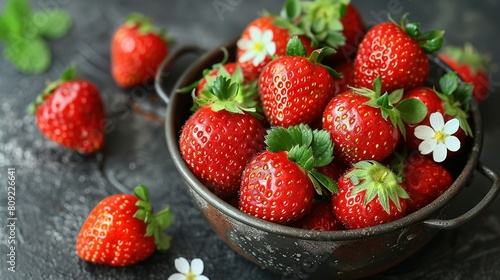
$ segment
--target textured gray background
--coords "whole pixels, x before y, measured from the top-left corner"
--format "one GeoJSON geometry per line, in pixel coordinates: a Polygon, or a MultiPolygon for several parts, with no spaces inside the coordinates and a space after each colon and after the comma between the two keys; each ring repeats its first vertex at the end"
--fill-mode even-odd
{"type": "MultiPolygon", "coordinates": [[[[111,35],[127,14],[135,11],[153,16],[157,24],[170,26],[170,35],[178,41],[174,49],[186,44],[196,44],[210,49],[238,36],[244,27],[265,7],[271,11],[277,12],[283,1],[217,0],[152,1],[38,0],[32,2],[37,8],[58,7],[71,11],[75,24],[68,36],[50,42],[54,58],[53,65],[45,74],[29,75],[19,73],[0,58],[0,188],[0,215],[3,222],[7,216],[6,205],[6,171],[8,167],[17,167],[17,273],[7,272],[6,256],[7,252],[5,221],[0,226],[0,279],[167,279],[175,270],[173,262],[176,257],[201,258],[205,261],[205,274],[212,279],[282,279],[281,275],[275,275],[250,263],[229,249],[209,228],[198,211],[193,208],[182,182],[174,167],[166,148],[162,123],[165,107],[155,96],[152,90],[121,90],[114,84],[109,73],[109,46],[111,35]],[[175,238],[171,249],[167,254],[156,253],[143,263],[128,268],[113,268],[88,264],[79,259],[74,252],[76,236],[87,214],[95,204],[105,196],[130,190],[139,183],[149,186],[153,204],[159,209],[170,204],[176,220],[168,232],[175,238]],[[100,88],[106,104],[110,125],[105,149],[97,155],[84,157],[59,147],[43,138],[35,126],[33,117],[25,115],[25,108],[44,87],[46,81],[56,78],[70,62],[76,62],[84,77],[94,82],[100,88]],[[158,119],[147,118],[131,109],[136,104],[158,115],[158,119]],[[216,9],[216,3],[226,4],[227,10],[216,9]]],[[[484,214],[456,230],[442,232],[420,252],[402,264],[373,278],[378,279],[493,279],[500,279],[500,201],[496,201],[484,214]]],[[[500,65],[500,41],[498,35],[500,1],[415,1],[400,1],[354,1],[368,24],[384,20],[388,11],[397,19],[405,12],[411,12],[411,19],[421,21],[423,29],[436,28],[445,29],[448,41],[455,44],[471,41],[481,50],[493,54],[496,65],[500,65]]],[[[500,77],[498,73],[492,76],[494,88],[490,99],[481,108],[485,132],[484,147],[480,160],[500,173],[500,137],[499,114],[494,112],[500,103],[500,77]]],[[[491,184],[477,173],[472,183],[456,201],[456,213],[469,208],[478,201],[491,184]]],[[[6,1],[0,0],[2,10],[6,1]]]]}

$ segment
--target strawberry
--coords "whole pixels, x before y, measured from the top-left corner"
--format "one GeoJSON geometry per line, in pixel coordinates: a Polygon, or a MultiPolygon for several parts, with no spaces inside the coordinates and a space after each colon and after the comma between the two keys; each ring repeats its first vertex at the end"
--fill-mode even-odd
{"type": "Polygon", "coordinates": [[[388,22],[377,24],[367,32],[359,47],[355,60],[355,74],[354,78],[356,87],[369,87],[379,75],[382,79],[382,87],[383,91],[392,91],[400,88],[409,89],[423,84],[427,78],[429,69],[429,64],[427,54],[435,52],[441,47],[443,39],[443,31],[432,31],[422,34],[419,29],[419,24],[414,22],[408,22],[405,14],[399,24],[388,22]]]}
{"type": "Polygon", "coordinates": [[[334,158],[330,163],[324,166],[318,167],[317,170],[330,178],[335,181],[339,179],[345,172],[348,169],[346,165],[339,161],[334,158]]]}
{"type": "Polygon", "coordinates": [[[293,227],[306,229],[313,230],[320,230],[325,231],[340,230],[345,229],[344,225],[336,218],[333,212],[332,204],[330,200],[327,200],[314,203],[309,212],[301,219],[290,224],[293,227]]]}
{"type": "Polygon", "coordinates": [[[446,168],[436,163],[431,159],[417,153],[412,153],[407,158],[402,155],[397,154],[392,164],[393,170],[398,171],[401,173],[403,179],[401,185],[406,191],[410,198],[407,202],[407,214],[414,212],[425,206],[437,198],[449,188],[453,182],[452,176],[451,175],[446,168]]]}
{"type": "Polygon", "coordinates": [[[408,195],[404,189],[399,185],[397,176],[390,169],[375,161],[358,161],[337,182],[339,193],[332,196],[332,200],[333,210],[336,216],[344,225],[348,229],[355,229],[368,227],[378,225],[396,220],[404,216],[406,212],[408,195]]]}
{"type": "Polygon", "coordinates": [[[490,57],[481,54],[476,51],[471,44],[468,43],[462,48],[454,46],[449,46],[445,48],[438,55],[450,68],[457,72],[460,77],[466,82],[472,84],[474,88],[473,95],[478,102],[480,103],[488,97],[490,88],[489,72],[494,68],[490,62],[490,57]]]}
{"type": "Polygon", "coordinates": [[[263,108],[267,118],[272,125],[288,127],[302,123],[311,124],[321,117],[321,113],[334,93],[334,84],[332,75],[339,75],[332,69],[318,63],[325,55],[329,54],[331,49],[323,49],[314,51],[309,58],[304,57],[307,51],[296,36],[289,41],[287,48],[287,55],[276,58],[265,66],[259,79],[258,86],[263,108]]]}
{"type": "Polygon", "coordinates": [[[432,127],[431,120],[431,115],[438,113],[443,116],[443,121],[448,121],[456,118],[460,127],[455,135],[462,144],[465,141],[467,136],[472,136],[472,130],[467,122],[470,100],[472,93],[472,85],[459,82],[456,72],[449,72],[439,79],[439,85],[441,92],[434,88],[424,87],[418,87],[408,91],[403,96],[402,101],[412,98],[420,100],[427,108],[427,113],[421,121],[411,124],[405,123],[405,130],[407,131],[406,146],[411,150],[417,150],[424,147],[419,147],[424,140],[417,137],[416,128],[420,126],[432,127]]]}
{"type": "Polygon", "coordinates": [[[76,253],[85,261],[113,266],[128,266],[146,259],[157,249],[163,251],[169,249],[171,237],[162,232],[172,223],[172,216],[169,208],[155,214],[148,198],[148,189],[141,185],[134,189],[134,194],[118,194],[107,197],[100,201],[90,213],[81,228],[76,241],[76,253]]]}
{"type": "MultiPolygon", "coordinates": [[[[234,81],[235,77],[233,75],[237,68],[241,69],[237,63],[233,62],[228,62],[230,63],[226,63],[218,64],[214,65],[212,70],[208,71],[204,76],[198,83],[197,92],[198,97],[203,89],[208,89],[207,84],[212,87],[215,80],[218,76],[223,76],[234,81]]],[[[244,81],[242,78],[241,81],[237,81],[242,84],[244,81]]]]}
{"type": "Polygon", "coordinates": [[[362,160],[369,160],[382,161],[394,151],[398,144],[401,134],[405,135],[403,122],[414,123],[421,121],[426,113],[424,104],[416,99],[409,99],[404,102],[394,106],[402,96],[402,90],[397,90],[389,94],[381,94],[381,81],[379,77],[374,81],[373,90],[366,88],[357,89],[353,88],[342,94],[336,96],[331,99],[323,113],[323,129],[329,132],[335,146],[335,155],[337,159],[347,164],[352,164],[362,160]]]}
{"type": "Polygon", "coordinates": [[[241,175],[248,161],[258,152],[264,148],[264,141],[265,129],[258,118],[250,113],[255,112],[255,108],[248,108],[234,101],[241,85],[219,75],[210,91],[204,92],[200,98],[194,98],[196,104],[200,107],[187,121],[183,127],[179,141],[180,151],[185,162],[192,172],[203,184],[217,195],[223,197],[234,196],[240,187],[241,175]]]}
{"type": "Polygon", "coordinates": [[[326,132],[318,130],[312,130],[306,125],[302,124],[287,128],[275,127],[270,130],[266,137],[267,149],[253,157],[243,172],[240,190],[240,210],[244,212],[262,219],[276,223],[285,224],[299,219],[309,211],[313,204],[315,189],[319,193],[325,193],[321,186],[325,187],[332,192],[336,192],[333,180],[317,171],[317,167],[327,165],[332,159],[333,145],[326,132]]]}
{"type": "Polygon", "coordinates": [[[354,62],[352,61],[345,61],[345,62],[338,64],[335,65],[335,70],[341,74],[343,76],[340,78],[335,78],[334,81],[334,85],[335,89],[334,91],[334,95],[337,95],[342,93],[346,91],[352,86],[354,86],[354,62]]]}
{"type": "MultiPolygon", "coordinates": [[[[237,43],[237,61],[241,66],[246,80],[251,81],[258,78],[264,66],[271,61],[273,57],[278,57],[286,54],[286,46],[291,37],[288,29],[281,27],[280,22],[286,22],[290,20],[277,16],[266,16],[255,19],[247,26],[241,35],[237,43]]],[[[310,47],[310,41],[304,36],[299,37],[306,48],[308,54],[314,50],[310,47]]]]}
{"type": "Polygon", "coordinates": [[[29,111],[35,115],[37,125],[43,135],[61,145],[84,154],[94,153],[102,148],[104,144],[105,134],[105,122],[106,118],[104,106],[98,88],[88,81],[76,78],[75,69],[71,67],[64,72],[59,80],[49,84],[43,92],[30,107],[29,111]]]}
{"type": "Polygon", "coordinates": [[[163,30],[160,30],[153,26],[150,19],[138,14],[132,14],[115,32],[112,38],[111,47],[111,61],[112,75],[116,83],[122,87],[128,87],[139,86],[149,82],[153,79],[159,66],[168,54],[169,50],[169,39],[166,38],[163,30]]]}

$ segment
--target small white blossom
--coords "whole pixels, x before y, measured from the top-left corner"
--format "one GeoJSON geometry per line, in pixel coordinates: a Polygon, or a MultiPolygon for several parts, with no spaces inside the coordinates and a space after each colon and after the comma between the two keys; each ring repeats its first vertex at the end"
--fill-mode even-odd
{"type": "Polygon", "coordinates": [[[435,112],[430,115],[430,121],[431,127],[424,125],[417,126],[414,133],[416,138],[423,140],[418,147],[419,151],[424,155],[433,153],[433,160],[436,162],[441,162],[445,160],[447,155],[447,150],[454,152],[459,150],[461,145],[459,139],[455,136],[452,135],[457,132],[459,127],[459,119],[454,118],[444,123],[443,115],[439,112],[435,112]]]}
{"type": "Polygon", "coordinates": [[[253,66],[257,66],[264,61],[267,55],[272,56],[276,53],[276,45],[273,39],[273,34],[272,30],[265,30],[264,32],[260,29],[252,25],[249,30],[250,35],[250,39],[246,39],[242,38],[237,43],[238,48],[245,51],[239,59],[240,63],[252,60],[253,66]]]}
{"type": "Polygon", "coordinates": [[[198,258],[193,259],[190,264],[185,258],[181,257],[175,259],[174,265],[178,272],[171,275],[167,280],[208,280],[210,279],[202,274],[204,269],[204,265],[202,260],[198,258]]]}

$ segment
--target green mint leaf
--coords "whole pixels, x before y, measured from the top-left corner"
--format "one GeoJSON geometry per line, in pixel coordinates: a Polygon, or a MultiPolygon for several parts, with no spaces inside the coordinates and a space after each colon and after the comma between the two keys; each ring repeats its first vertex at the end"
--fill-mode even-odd
{"type": "Polygon", "coordinates": [[[424,103],[420,100],[415,98],[409,98],[400,102],[395,108],[400,112],[400,116],[403,121],[408,124],[415,124],[420,122],[424,119],[427,114],[427,108],[424,103]]]}
{"type": "Polygon", "coordinates": [[[70,15],[66,11],[59,9],[55,9],[53,10],[46,10],[38,11],[33,14],[33,23],[38,29],[41,35],[45,36],[49,38],[59,38],[63,36],[68,32],[72,25],[72,20],[70,15]]]}
{"type": "Polygon", "coordinates": [[[286,49],[286,55],[289,56],[297,56],[306,57],[307,54],[305,46],[302,43],[300,39],[296,36],[294,36],[288,41],[286,49]]]}
{"type": "Polygon", "coordinates": [[[4,57],[13,63],[16,68],[20,71],[28,73],[40,73],[46,70],[50,66],[51,54],[47,44],[41,38],[36,38],[28,40],[23,38],[15,37],[12,36],[4,51],[4,57]]]}
{"type": "Polygon", "coordinates": [[[439,83],[441,92],[446,95],[448,96],[453,94],[453,93],[457,88],[459,83],[459,79],[458,76],[456,72],[448,72],[439,79],[439,83]]]}
{"type": "Polygon", "coordinates": [[[333,159],[333,154],[334,146],[332,141],[328,132],[324,130],[313,130],[313,140],[311,144],[312,150],[313,150],[314,164],[315,167],[319,167],[324,166],[330,163],[333,159]]]}
{"type": "Polygon", "coordinates": [[[292,147],[288,153],[288,159],[296,163],[303,168],[308,171],[313,169],[314,165],[314,161],[312,148],[304,145],[300,146],[301,145],[296,145],[292,147]]]}

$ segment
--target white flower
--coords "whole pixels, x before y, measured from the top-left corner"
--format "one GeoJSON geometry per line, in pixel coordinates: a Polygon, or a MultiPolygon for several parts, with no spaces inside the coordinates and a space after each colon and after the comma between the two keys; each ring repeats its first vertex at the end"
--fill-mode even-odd
{"type": "Polygon", "coordinates": [[[175,273],[170,276],[167,280],[208,280],[210,279],[202,274],[204,269],[204,265],[202,260],[198,258],[193,259],[190,264],[185,258],[181,257],[175,259],[174,263],[176,268],[180,273],[175,273]]]}
{"type": "Polygon", "coordinates": [[[250,39],[242,39],[238,40],[237,44],[238,48],[245,51],[243,55],[239,59],[240,63],[252,60],[252,65],[257,66],[262,62],[263,62],[267,55],[271,56],[275,54],[276,50],[276,45],[273,39],[273,34],[272,30],[265,30],[264,32],[260,29],[252,25],[249,30],[250,35],[250,39]]]}
{"type": "Polygon", "coordinates": [[[430,115],[430,121],[431,127],[424,125],[417,126],[414,133],[416,138],[423,140],[418,147],[419,151],[424,155],[433,153],[433,160],[436,162],[441,162],[445,160],[447,155],[447,149],[454,152],[459,150],[461,145],[459,139],[452,134],[456,133],[459,127],[459,119],[454,118],[445,123],[442,114],[439,112],[435,112],[430,115]]]}

